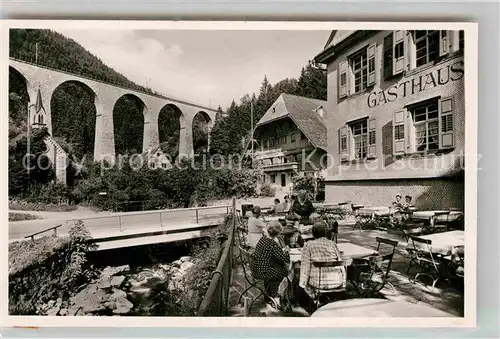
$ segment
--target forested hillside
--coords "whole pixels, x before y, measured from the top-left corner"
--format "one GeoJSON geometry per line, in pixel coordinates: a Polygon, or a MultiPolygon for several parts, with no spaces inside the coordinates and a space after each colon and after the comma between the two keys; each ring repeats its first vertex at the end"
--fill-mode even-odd
{"type": "Polygon", "coordinates": [[[131,88],[142,91],[154,93],[151,89],[138,85],[128,79],[124,76],[105,64],[97,57],[92,54],[76,42],[55,31],[42,29],[11,29],[9,33],[10,38],[9,45],[9,55],[14,58],[30,62],[35,63],[36,43],[38,43],[38,55],[37,64],[82,75],[90,78],[131,88]]]}
{"type": "Polygon", "coordinates": [[[273,85],[269,83],[267,77],[264,77],[258,95],[254,94],[247,94],[242,97],[239,104],[233,101],[226,112],[226,117],[217,119],[214,127],[211,133],[211,145],[210,149],[213,154],[217,153],[227,155],[240,153],[244,146],[241,139],[249,140],[251,128],[251,103],[253,103],[254,111],[254,125],[262,117],[272,104],[282,93],[286,93],[323,100],[327,100],[327,77],[325,71],[317,67],[313,63],[308,63],[301,71],[300,79],[285,79],[280,81],[273,85]]]}

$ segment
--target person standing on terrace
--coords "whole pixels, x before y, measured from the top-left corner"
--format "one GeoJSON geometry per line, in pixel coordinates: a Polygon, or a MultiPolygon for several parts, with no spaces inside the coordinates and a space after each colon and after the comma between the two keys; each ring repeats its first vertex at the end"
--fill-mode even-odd
{"type": "Polygon", "coordinates": [[[308,195],[306,190],[301,190],[298,192],[297,199],[293,203],[290,213],[292,216],[299,219],[301,223],[311,223],[310,218],[315,211],[311,201],[309,200],[308,195]]]}
{"type": "Polygon", "coordinates": [[[254,248],[257,244],[259,240],[262,236],[267,226],[267,223],[261,219],[260,220],[261,214],[261,210],[259,206],[254,206],[252,211],[252,215],[248,218],[248,230],[247,241],[248,245],[254,248]]]}

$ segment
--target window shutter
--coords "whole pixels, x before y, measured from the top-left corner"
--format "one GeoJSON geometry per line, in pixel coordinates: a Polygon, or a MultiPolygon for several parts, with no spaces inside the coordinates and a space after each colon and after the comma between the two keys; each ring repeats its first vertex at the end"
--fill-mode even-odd
{"type": "Polygon", "coordinates": [[[367,49],[368,74],[367,85],[368,86],[373,86],[375,83],[375,66],[376,44],[371,44],[367,49]]]}
{"type": "Polygon", "coordinates": [[[404,71],[405,65],[405,45],[404,43],[405,31],[401,30],[396,30],[393,34],[393,75],[398,74],[404,71]]]}
{"type": "Polygon", "coordinates": [[[383,55],[384,79],[387,79],[393,76],[393,57],[394,53],[393,38],[393,34],[392,32],[384,38],[383,49],[383,55]]]}
{"type": "Polygon", "coordinates": [[[377,153],[376,140],[377,142],[376,133],[376,120],[377,119],[373,118],[368,120],[368,152],[367,157],[370,158],[376,158],[377,153]]]}
{"type": "Polygon", "coordinates": [[[406,131],[405,127],[406,117],[406,110],[399,110],[394,113],[393,118],[393,155],[402,155],[406,153],[406,131]]]}
{"type": "Polygon", "coordinates": [[[348,135],[348,127],[346,126],[342,126],[344,127],[339,128],[339,150],[340,160],[341,162],[348,161],[349,159],[348,135]]]}
{"type": "Polygon", "coordinates": [[[346,97],[348,95],[347,91],[348,87],[348,60],[339,63],[339,97],[342,98],[346,97]]]}
{"type": "Polygon", "coordinates": [[[445,30],[440,30],[439,33],[439,55],[441,56],[445,56],[449,51],[449,32],[445,30]]]}
{"type": "Polygon", "coordinates": [[[439,102],[439,149],[446,149],[453,148],[455,140],[454,135],[454,130],[453,107],[453,98],[442,98],[439,102]]]}

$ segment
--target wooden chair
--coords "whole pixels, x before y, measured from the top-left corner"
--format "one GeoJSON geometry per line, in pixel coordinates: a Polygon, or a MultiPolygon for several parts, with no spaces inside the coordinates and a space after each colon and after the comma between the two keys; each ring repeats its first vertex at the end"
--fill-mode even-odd
{"type": "MultiPolygon", "coordinates": [[[[315,291],[316,296],[314,302],[316,308],[319,308],[320,296],[322,295],[336,293],[334,294],[342,293],[346,293],[346,275],[344,275],[344,281],[340,287],[324,289],[316,288],[313,287],[315,291]]],[[[322,268],[344,267],[345,263],[342,261],[312,261],[313,266],[319,269],[319,279],[318,284],[321,288],[322,268]]]]}
{"type": "Polygon", "coordinates": [[[411,252],[412,257],[410,260],[410,264],[407,270],[409,273],[410,265],[417,266],[419,270],[413,278],[410,278],[410,282],[415,283],[419,276],[426,276],[431,278],[433,282],[431,287],[434,287],[441,277],[441,266],[443,262],[436,256],[432,252],[432,241],[427,239],[423,239],[415,236],[409,236],[412,241],[413,248],[411,252]],[[416,246],[416,243],[421,244],[425,249],[416,246]]]}

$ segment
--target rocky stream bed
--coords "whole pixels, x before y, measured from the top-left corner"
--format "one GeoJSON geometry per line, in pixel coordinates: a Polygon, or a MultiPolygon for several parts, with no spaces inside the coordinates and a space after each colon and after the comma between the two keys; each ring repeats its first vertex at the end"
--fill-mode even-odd
{"type": "Polygon", "coordinates": [[[183,290],[183,279],[187,272],[193,265],[192,257],[184,256],[169,264],[155,264],[131,269],[129,265],[113,267],[109,266],[103,269],[100,276],[67,300],[57,299],[37,306],[37,311],[39,315],[60,316],[77,316],[116,315],[149,315],[151,300],[150,295],[151,289],[160,284],[165,284],[168,291],[183,290]]]}

